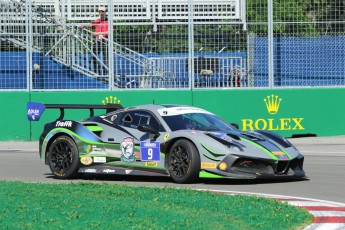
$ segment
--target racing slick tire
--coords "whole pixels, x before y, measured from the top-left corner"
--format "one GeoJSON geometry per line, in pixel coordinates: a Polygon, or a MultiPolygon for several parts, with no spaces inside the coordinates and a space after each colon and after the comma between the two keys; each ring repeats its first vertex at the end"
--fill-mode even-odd
{"type": "Polygon", "coordinates": [[[184,139],[180,139],[174,143],[170,149],[168,156],[168,170],[173,181],[177,183],[191,183],[195,182],[199,179],[200,163],[200,158],[199,153],[194,144],[188,140],[184,139]]]}
{"type": "Polygon", "coordinates": [[[79,152],[77,146],[72,138],[63,135],[56,138],[52,143],[49,148],[48,156],[48,163],[51,170],[54,175],[59,179],[69,179],[74,178],[78,175],[79,165],[79,152]]]}

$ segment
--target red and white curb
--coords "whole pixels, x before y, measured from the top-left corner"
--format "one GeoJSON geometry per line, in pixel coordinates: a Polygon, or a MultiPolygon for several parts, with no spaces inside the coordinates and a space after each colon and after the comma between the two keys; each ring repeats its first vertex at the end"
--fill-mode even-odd
{"type": "Polygon", "coordinates": [[[247,195],[251,195],[260,196],[264,197],[278,200],[282,202],[287,202],[288,204],[303,208],[310,212],[314,217],[313,223],[305,228],[304,230],[345,230],[345,203],[340,203],[328,201],[313,199],[296,197],[275,195],[270,194],[252,193],[231,191],[200,189],[196,190],[202,191],[206,191],[214,193],[234,195],[238,194],[247,195]]]}

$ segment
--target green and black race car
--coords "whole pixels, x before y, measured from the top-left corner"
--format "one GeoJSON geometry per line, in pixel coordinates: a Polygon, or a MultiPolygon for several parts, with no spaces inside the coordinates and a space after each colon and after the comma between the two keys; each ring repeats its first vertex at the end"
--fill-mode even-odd
{"type": "Polygon", "coordinates": [[[29,120],[38,120],[46,108],[60,109],[61,115],[57,120],[46,124],[39,140],[40,157],[50,168],[55,177],[63,179],[76,177],[80,173],[91,173],[160,176],[167,176],[177,183],[188,183],[195,182],[200,178],[227,178],[248,179],[263,178],[296,179],[305,177],[303,166],[304,157],[300,153],[288,140],[272,132],[260,130],[246,132],[238,130],[235,126],[227,123],[212,113],[200,108],[182,105],[157,105],[153,104],[124,108],[120,105],[92,105],[44,104],[29,102],[27,115],[29,120]],[[64,119],[64,109],[90,109],[90,117],[79,121],[64,119]],[[107,113],[99,116],[93,116],[93,109],[107,109],[107,113]]]}

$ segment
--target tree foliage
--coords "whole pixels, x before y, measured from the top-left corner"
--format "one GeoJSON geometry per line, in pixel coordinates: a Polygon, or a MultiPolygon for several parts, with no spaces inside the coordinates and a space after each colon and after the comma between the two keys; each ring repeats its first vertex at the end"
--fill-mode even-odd
{"type": "MultiPolygon", "coordinates": [[[[344,9],[345,2],[337,0],[310,0],[306,1],[294,0],[273,0],[273,31],[275,37],[309,37],[332,36],[343,36],[344,26],[343,22],[345,18],[344,9]]],[[[217,24],[194,25],[194,43],[195,51],[211,51],[215,52],[224,49],[228,51],[236,51],[246,49],[247,35],[251,34],[264,37],[268,35],[268,0],[246,0],[246,17],[247,29],[245,30],[242,24],[234,24],[229,20],[222,21],[217,24]]],[[[153,31],[152,26],[123,26],[116,31],[123,35],[117,38],[120,42],[131,45],[135,50],[153,52],[188,52],[188,25],[177,24],[179,25],[159,25],[157,31],[153,31]],[[130,36],[126,36],[126,34],[133,34],[137,37],[130,36]],[[137,45],[133,46],[133,38],[137,45]]]]}

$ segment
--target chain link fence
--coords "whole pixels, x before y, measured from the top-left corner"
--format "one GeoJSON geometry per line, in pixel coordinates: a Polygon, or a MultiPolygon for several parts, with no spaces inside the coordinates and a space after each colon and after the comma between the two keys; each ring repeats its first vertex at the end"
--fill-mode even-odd
{"type": "Polygon", "coordinates": [[[60,90],[171,89],[231,89],[254,88],[307,87],[343,87],[345,83],[345,67],[344,2],[327,0],[314,1],[310,0],[303,1],[291,0],[282,1],[264,0],[103,0],[96,1],[85,0],[0,0],[0,91],[20,90],[25,91],[60,90]],[[111,32],[106,36],[95,35],[95,26],[89,28],[90,23],[100,17],[98,10],[100,5],[106,7],[108,23],[104,28],[111,32]]]}

